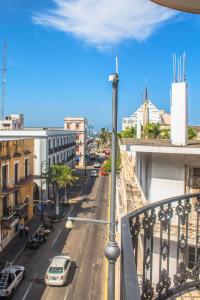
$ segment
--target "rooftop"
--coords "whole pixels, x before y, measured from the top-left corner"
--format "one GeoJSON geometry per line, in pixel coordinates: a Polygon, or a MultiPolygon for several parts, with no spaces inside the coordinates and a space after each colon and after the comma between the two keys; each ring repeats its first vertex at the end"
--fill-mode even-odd
{"type": "Polygon", "coordinates": [[[200,141],[198,140],[189,140],[187,145],[185,146],[173,145],[170,140],[166,139],[144,139],[128,138],[124,138],[122,139],[121,140],[121,149],[125,151],[145,152],[160,153],[165,153],[186,154],[200,154],[200,141]]]}

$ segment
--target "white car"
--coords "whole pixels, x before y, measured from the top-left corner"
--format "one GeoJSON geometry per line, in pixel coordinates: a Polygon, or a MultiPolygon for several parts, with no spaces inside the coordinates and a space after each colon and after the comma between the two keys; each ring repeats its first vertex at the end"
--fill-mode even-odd
{"type": "Polygon", "coordinates": [[[19,284],[24,277],[25,275],[25,268],[22,266],[17,266],[9,265],[11,266],[7,266],[1,271],[0,276],[0,297],[8,297],[12,296],[12,295],[19,284]]]}
{"type": "Polygon", "coordinates": [[[50,265],[47,270],[45,278],[45,283],[46,285],[59,286],[63,286],[65,283],[67,279],[68,274],[71,266],[71,260],[69,256],[65,255],[61,255],[59,256],[55,256],[52,260],[50,265]]]}
{"type": "Polygon", "coordinates": [[[101,166],[99,162],[95,162],[93,166],[95,167],[93,168],[100,168],[100,166],[101,166]]]}
{"type": "Polygon", "coordinates": [[[92,170],[90,176],[93,177],[97,177],[98,176],[98,172],[96,170],[92,170]]]}

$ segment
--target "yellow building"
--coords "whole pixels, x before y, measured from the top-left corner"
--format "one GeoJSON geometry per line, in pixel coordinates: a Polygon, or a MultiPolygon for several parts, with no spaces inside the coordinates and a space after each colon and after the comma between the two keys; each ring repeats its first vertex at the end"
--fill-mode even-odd
{"type": "Polygon", "coordinates": [[[33,147],[34,143],[33,139],[0,139],[0,210],[0,251],[10,242],[17,233],[19,228],[19,224],[23,223],[32,218],[33,214],[33,147]]]}

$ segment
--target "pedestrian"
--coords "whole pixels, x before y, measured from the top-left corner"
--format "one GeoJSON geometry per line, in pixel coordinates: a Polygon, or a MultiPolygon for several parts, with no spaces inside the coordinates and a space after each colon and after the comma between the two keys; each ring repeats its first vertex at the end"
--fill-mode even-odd
{"type": "Polygon", "coordinates": [[[26,239],[27,239],[29,232],[29,228],[27,224],[26,224],[24,228],[25,238],[26,239]]]}
{"type": "Polygon", "coordinates": [[[24,229],[24,224],[22,223],[20,224],[19,233],[20,237],[24,236],[23,235],[24,229]]]}

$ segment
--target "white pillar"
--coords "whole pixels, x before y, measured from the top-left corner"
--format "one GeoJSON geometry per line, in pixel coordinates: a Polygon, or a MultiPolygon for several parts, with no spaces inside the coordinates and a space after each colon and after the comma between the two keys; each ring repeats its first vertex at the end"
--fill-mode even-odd
{"type": "Polygon", "coordinates": [[[173,83],[172,83],[171,104],[171,141],[173,145],[178,145],[183,146],[187,145],[188,133],[188,102],[187,87],[187,83],[185,82],[175,82],[173,83]]]}

